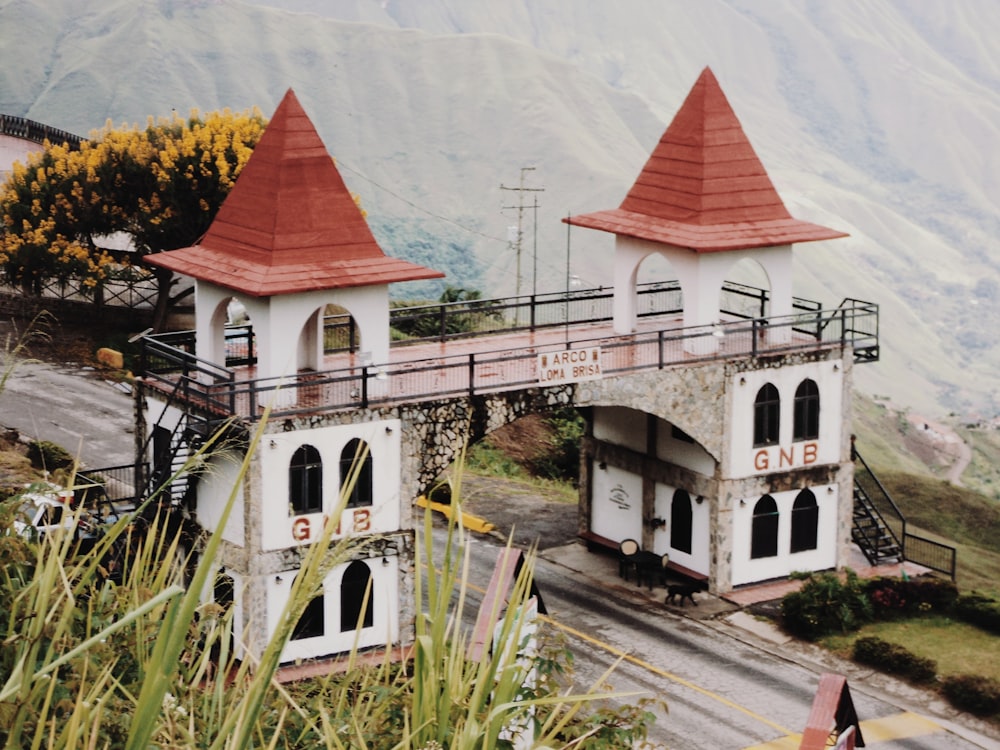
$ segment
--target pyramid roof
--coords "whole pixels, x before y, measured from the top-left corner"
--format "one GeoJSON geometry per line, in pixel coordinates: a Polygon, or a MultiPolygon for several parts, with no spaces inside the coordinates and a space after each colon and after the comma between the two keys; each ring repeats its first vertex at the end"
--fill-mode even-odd
{"type": "Polygon", "coordinates": [[[220,285],[250,296],[263,297],[307,291],[365,286],[443,277],[441,272],[384,255],[315,128],[291,88],[280,103],[253,152],[202,240],[194,246],[154,254],[145,258],[148,263],[220,285]]]}
{"type": "Polygon", "coordinates": [[[619,208],[564,218],[570,224],[704,252],[716,252],[846,237],[842,232],[791,217],[744,132],[741,125],[711,70],[705,67],[619,208]]]}

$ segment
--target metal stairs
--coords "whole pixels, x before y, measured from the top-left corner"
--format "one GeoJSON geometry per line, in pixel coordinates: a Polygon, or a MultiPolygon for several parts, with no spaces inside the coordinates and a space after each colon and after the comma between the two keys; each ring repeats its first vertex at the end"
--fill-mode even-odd
{"type": "Polygon", "coordinates": [[[856,479],[854,489],[852,538],[872,566],[902,562],[904,558],[901,543],[891,528],[885,521],[869,495],[861,484],[856,479]]]}

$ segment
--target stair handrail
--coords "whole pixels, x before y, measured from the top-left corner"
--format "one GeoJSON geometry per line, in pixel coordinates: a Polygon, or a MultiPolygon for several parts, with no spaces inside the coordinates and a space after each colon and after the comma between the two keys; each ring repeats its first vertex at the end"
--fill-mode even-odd
{"type": "Polygon", "coordinates": [[[858,471],[855,472],[855,486],[862,491],[871,503],[871,509],[889,532],[900,549],[905,560],[905,541],[907,534],[907,520],[891,496],[857,450],[852,436],[851,452],[852,458],[863,467],[864,472],[871,480],[872,486],[878,490],[878,497],[874,496],[867,487],[859,482],[858,471]],[[898,532],[886,518],[883,510],[887,510],[893,516],[899,527],[898,532]]]}

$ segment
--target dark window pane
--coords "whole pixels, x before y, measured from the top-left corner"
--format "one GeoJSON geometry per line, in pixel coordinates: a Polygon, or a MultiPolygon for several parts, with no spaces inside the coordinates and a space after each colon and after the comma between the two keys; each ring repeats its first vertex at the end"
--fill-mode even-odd
{"type": "Polygon", "coordinates": [[[341,490],[342,494],[358,461],[362,462],[357,472],[357,478],[346,503],[348,508],[371,506],[373,502],[373,464],[371,454],[366,443],[358,439],[352,439],[345,447],[342,452],[340,462],[341,490]]]}
{"type": "Polygon", "coordinates": [[[790,552],[797,552],[817,549],[818,540],[818,522],[819,518],[817,501],[813,492],[808,489],[803,489],[799,494],[793,504],[791,524],[791,537],[790,552]]]}
{"type": "Polygon", "coordinates": [[[779,439],[780,417],[780,397],[777,389],[773,384],[767,383],[759,390],[755,400],[754,411],[754,446],[776,445],[779,439]]]}
{"type": "Polygon", "coordinates": [[[290,463],[289,472],[289,492],[290,514],[295,515],[318,512],[322,511],[322,462],[318,450],[310,445],[303,445],[294,453],[290,463]]]}
{"type": "Polygon", "coordinates": [[[371,601],[374,596],[374,591],[368,592],[371,575],[368,565],[361,561],[354,561],[346,568],[341,585],[341,608],[340,629],[342,633],[357,629],[360,619],[361,627],[365,628],[373,626],[373,613],[371,601]],[[365,604],[366,592],[369,597],[362,616],[362,608],[365,604]]]}
{"type": "Polygon", "coordinates": [[[820,401],[818,385],[811,379],[806,379],[797,388],[794,401],[793,440],[813,440],[819,437],[819,419],[820,401]]]}
{"type": "Polygon", "coordinates": [[[325,632],[325,599],[323,595],[319,595],[309,602],[295,626],[291,636],[291,640],[297,640],[323,636],[325,632]]]}
{"type": "Polygon", "coordinates": [[[778,527],[779,517],[776,503],[771,496],[765,495],[757,501],[754,510],[752,524],[751,558],[755,559],[776,556],[778,545],[778,527]]]}
{"type": "Polygon", "coordinates": [[[692,552],[692,508],[690,494],[684,490],[677,489],[674,494],[671,505],[671,524],[670,528],[671,540],[671,547],[676,550],[688,553],[692,552]]]}

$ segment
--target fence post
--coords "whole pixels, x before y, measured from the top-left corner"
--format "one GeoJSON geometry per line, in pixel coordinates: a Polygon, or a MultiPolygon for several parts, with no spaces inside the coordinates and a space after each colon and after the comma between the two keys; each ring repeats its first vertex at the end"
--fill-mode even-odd
{"type": "Polygon", "coordinates": [[[847,324],[846,320],[847,314],[847,309],[843,306],[840,311],[841,323],[841,345],[842,347],[846,346],[847,340],[847,324]]]}
{"type": "Polygon", "coordinates": [[[470,353],[468,360],[468,388],[469,396],[473,396],[475,393],[475,386],[474,382],[475,374],[475,354],[470,353]]]}
{"type": "Polygon", "coordinates": [[[365,364],[362,368],[361,400],[361,404],[363,408],[368,408],[368,378],[369,366],[365,364]]]}
{"type": "Polygon", "coordinates": [[[757,317],[751,320],[751,351],[753,356],[757,356],[758,352],[758,327],[759,325],[757,317]]]}
{"type": "Polygon", "coordinates": [[[662,370],[664,367],[665,358],[664,345],[664,332],[662,329],[658,331],[658,369],[662,370]]]}
{"type": "Polygon", "coordinates": [[[439,335],[441,342],[446,339],[447,330],[446,313],[445,305],[441,304],[438,309],[439,311],[439,335]]]}

